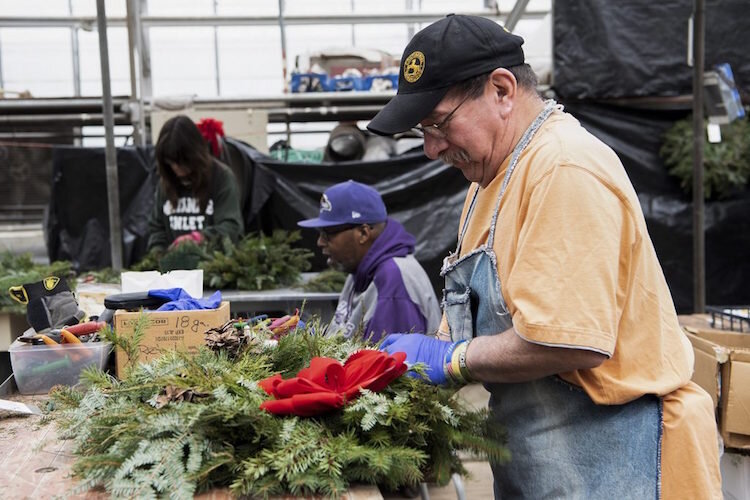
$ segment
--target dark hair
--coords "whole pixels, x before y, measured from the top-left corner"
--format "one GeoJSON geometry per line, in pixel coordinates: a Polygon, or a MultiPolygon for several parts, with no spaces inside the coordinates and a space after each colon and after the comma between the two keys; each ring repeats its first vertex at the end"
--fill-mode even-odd
{"type": "Polygon", "coordinates": [[[193,121],[185,115],[177,115],[166,121],[160,130],[155,149],[156,162],[162,186],[168,199],[175,207],[181,182],[169,165],[173,163],[187,169],[193,195],[198,199],[202,210],[205,210],[208,203],[208,194],[211,177],[211,169],[213,161],[208,144],[193,121]]]}
{"type": "MultiPolygon", "coordinates": [[[[492,71],[491,71],[469,78],[455,85],[452,90],[460,97],[464,97],[470,99],[475,99],[481,96],[487,81],[492,71]]],[[[526,90],[536,93],[538,82],[537,76],[529,64],[525,63],[520,65],[505,68],[513,74],[517,82],[517,86],[526,90]]]]}

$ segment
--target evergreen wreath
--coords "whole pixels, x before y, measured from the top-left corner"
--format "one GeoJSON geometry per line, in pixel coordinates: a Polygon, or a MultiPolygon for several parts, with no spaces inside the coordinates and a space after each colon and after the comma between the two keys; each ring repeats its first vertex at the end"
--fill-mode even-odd
{"type": "MultiPolygon", "coordinates": [[[[704,199],[722,199],[730,197],[733,193],[747,188],[750,176],[750,122],[746,119],[738,119],[727,125],[721,125],[722,141],[719,143],[705,142],[704,147],[704,199]]],[[[659,153],[670,174],[680,179],[680,185],[687,194],[691,193],[693,185],[693,133],[692,114],[684,119],[677,121],[665,134],[659,153]]]]}
{"type": "MultiPolygon", "coordinates": [[[[500,463],[509,458],[501,430],[487,419],[487,410],[468,410],[450,389],[432,386],[418,378],[402,376],[377,393],[363,390],[361,396],[340,410],[313,417],[278,417],[259,408],[269,397],[258,382],[279,373],[286,379],[294,376],[315,357],[327,357],[342,361],[368,345],[358,340],[315,335],[320,328],[318,319],[274,341],[266,323],[238,327],[237,335],[243,337],[240,349],[227,353],[214,338],[217,332],[211,332],[213,349],[201,348],[196,356],[172,351],[145,365],[132,362],[122,381],[91,367],[81,375],[88,391],[59,386],[51,390],[55,411],[51,414],[61,429],[61,438],[74,440],[77,459],[72,469],[81,482],[76,491],[82,492],[94,487],[103,487],[114,497],[155,497],[192,498],[195,493],[217,487],[229,487],[236,496],[317,495],[339,497],[354,483],[378,484],[390,490],[430,480],[445,486],[453,473],[467,474],[456,452],[463,451],[500,463]]],[[[104,336],[117,345],[117,335],[109,330],[104,336]]],[[[424,376],[423,364],[411,368],[424,376]]],[[[146,321],[136,324],[136,329],[145,328],[146,321]]]]}
{"type": "Polygon", "coordinates": [[[158,270],[164,272],[175,269],[195,269],[199,268],[204,270],[204,287],[212,289],[263,290],[295,285],[300,279],[301,273],[310,269],[313,251],[295,246],[301,238],[299,231],[289,231],[278,229],[268,235],[261,233],[249,233],[235,244],[227,237],[210,239],[200,244],[188,241],[167,250],[153,249],[139,262],[130,268],[134,271],[158,270]]]}

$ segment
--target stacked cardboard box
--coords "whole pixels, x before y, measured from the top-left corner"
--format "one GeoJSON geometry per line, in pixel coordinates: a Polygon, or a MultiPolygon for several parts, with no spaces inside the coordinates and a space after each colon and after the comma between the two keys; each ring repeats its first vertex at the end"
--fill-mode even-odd
{"type": "Polygon", "coordinates": [[[680,316],[680,322],[686,332],[693,346],[695,355],[695,364],[693,380],[706,390],[712,397],[717,411],[717,422],[726,448],[750,451],[750,374],[750,334],[734,332],[712,328],[707,316],[703,315],[680,316]]]}

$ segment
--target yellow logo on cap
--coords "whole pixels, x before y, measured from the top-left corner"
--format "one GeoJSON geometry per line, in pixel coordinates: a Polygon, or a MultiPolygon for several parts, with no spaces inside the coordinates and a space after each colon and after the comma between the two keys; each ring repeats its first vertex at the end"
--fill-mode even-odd
{"type": "Polygon", "coordinates": [[[403,75],[405,80],[410,83],[416,82],[423,74],[425,66],[425,55],[420,51],[413,51],[405,60],[403,70],[403,75]]]}
{"type": "Polygon", "coordinates": [[[46,278],[43,281],[44,287],[49,291],[53,290],[57,285],[59,283],[60,279],[56,277],[51,276],[46,278]]]}

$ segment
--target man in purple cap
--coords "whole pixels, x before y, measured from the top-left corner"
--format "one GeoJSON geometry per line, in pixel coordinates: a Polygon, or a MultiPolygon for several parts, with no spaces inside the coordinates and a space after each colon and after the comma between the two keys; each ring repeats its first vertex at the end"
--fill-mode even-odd
{"type": "Polygon", "coordinates": [[[334,317],[327,330],[327,334],[344,334],[347,338],[358,333],[376,343],[385,335],[396,332],[409,333],[436,333],[440,320],[440,309],[431,284],[424,270],[414,256],[415,239],[396,220],[389,218],[380,194],[369,186],[350,180],[328,188],[321,197],[319,217],[298,222],[301,227],[318,229],[319,233],[317,242],[331,267],[349,274],[342,290],[334,317]]]}
{"type": "Polygon", "coordinates": [[[511,461],[492,464],[496,498],[721,498],[716,425],[711,397],[691,380],[694,356],[692,347],[679,325],[672,298],[652,244],[636,193],[618,156],[552,100],[544,101],[536,90],[536,76],[524,59],[523,40],[492,20],[474,16],[451,15],[424,28],[408,44],[402,57],[398,93],[369,124],[370,131],[393,135],[417,127],[423,135],[425,154],[457,167],[471,183],[461,218],[457,250],[444,260],[443,321],[439,337],[391,334],[381,345],[388,352],[406,352],[408,363],[425,363],[432,384],[482,382],[490,394],[491,417],[506,429],[511,461]]]}

